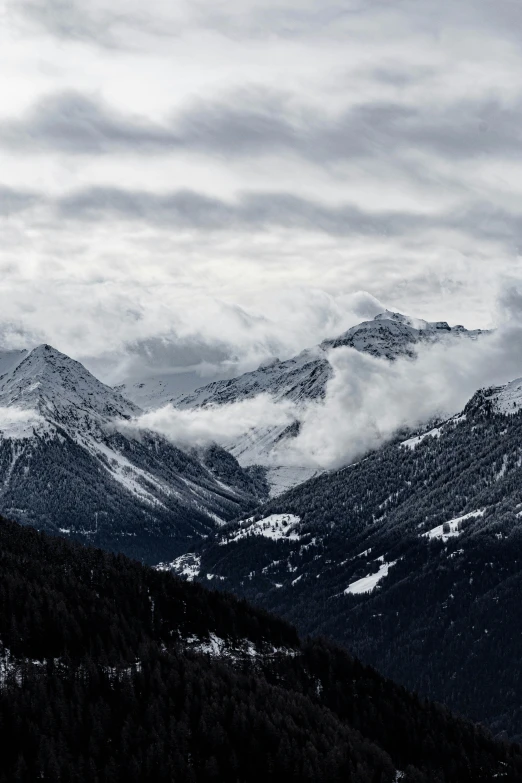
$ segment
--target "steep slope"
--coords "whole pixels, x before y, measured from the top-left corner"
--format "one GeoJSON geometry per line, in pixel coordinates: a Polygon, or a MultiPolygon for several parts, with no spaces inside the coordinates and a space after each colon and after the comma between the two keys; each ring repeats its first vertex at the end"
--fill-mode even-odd
{"type": "Polygon", "coordinates": [[[522,755],[520,748],[493,741],[482,729],[450,715],[444,708],[423,701],[358,663],[341,649],[315,640],[300,642],[294,629],[283,621],[227,596],[207,591],[118,556],[82,547],[0,519],[0,727],[3,747],[0,782],[32,783],[36,779],[113,783],[241,781],[245,783],[286,780],[292,783],[393,783],[470,783],[500,778],[508,783],[522,779],[522,755]]]}
{"type": "MultiPolygon", "coordinates": [[[[270,394],[276,401],[288,400],[299,405],[323,399],[328,381],[332,376],[332,369],[328,359],[330,352],[340,347],[351,347],[359,351],[392,361],[402,356],[414,356],[418,346],[443,340],[474,339],[485,333],[479,330],[470,332],[461,326],[451,327],[445,322],[428,322],[388,311],[356,326],[334,339],[325,341],[320,345],[284,362],[275,360],[237,378],[229,381],[217,381],[171,401],[176,407],[189,408],[222,405],[252,398],[262,393],[270,394]]],[[[280,464],[280,456],[274,457],[274,447],[283,441],[296,435],[298,423],[294,426],[260,427],[241,436],[230,447],[231,452],[243,466],[258,464],[265,465],[273,497],[317,474],[315,468],[280,464]]]]}
{"type": "Polygon", "coordinates": [[[229,381],[217,381],[201,388],[190,394],[170,400],[178,407],[193,407],[212,404],[223,404],[253,397],[262,392],[270,393],[275,399],[287,399],[299,403],[324,397],[326,384],[331,376],[331,368],[327,359],[328,351],[345,345],[359,351],[392,360],[404,355],[413,356],[415,346],[440,340],[464,337],[474,339],[485,333],[480,330],[468,331],[462,326],[451,327],[445,322],[427,322],[397,313],[386,311],[369,321],[356,325],[335,339],[325,341],[314,348],[304,351],[296,357],[283,362],[275,360],[254,371],[229,381]]]}
{"type": "Polygon", "coordinates": [[[420,436],[387,446],[348,468],[313,479],[261,508],[255,516],[226,529],[191,554],[191,578],[209,579],[293,620],[303,632],[323,633],[349,645],[356,653],[399,681],[511,736],[522,737],[522,679],[519,666],[522,651],[520,590],[522,585],[522,381],[477,393],[461,415],[420,436]]]}
{"type": "Polygon", "coordinates": [[[180,551],[184,542],[196,535],[207,535],[219,523],[234,517],[244,508],[252,508],[263,494],[263,487],[242,470],[232,457],[221,450],[213,455],[212,464],[205,464],[205,455],[184,452],[157,435],[120,428],[141,412],[136,405],[96,379],[82,365],[47,345],[41,345],[25,356],[0,377],[0,508],[13,518],[45,529],[96,543],[153,562],[180,551]],[[231,478],[228,484],[224,481],[225,473],[231,478]]]}

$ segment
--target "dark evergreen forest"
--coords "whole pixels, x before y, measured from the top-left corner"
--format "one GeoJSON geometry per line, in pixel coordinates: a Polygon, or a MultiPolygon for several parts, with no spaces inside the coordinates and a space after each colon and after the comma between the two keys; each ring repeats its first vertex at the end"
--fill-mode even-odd
{"type": "Polygon", "coordinates": [[[462,415],[420,440],[414,448],[395,443],[387,445],[353,466],[310,480],[257,510],[256,519],[275,513],[295,514],[300,520],[294,540],[275,540],[254,534],[226,543],[237,534],[237,525],[198,545],[194,550],[201,558],[200,580],[209,573],[225,578],[218,584],[290,620],[304,634],[320,634],[346,645],[352,652],[393,679],[477,721],[485,722],[497,735],[506,732],[511,738],[522,739],[522,636],[520,629],[522,622],[522,414],[500,415],[491,410],[486,391],[475,396],[462,415]],[[382,560],[394,564],[372,593],[356,595],[345,592],[350,584],[380,568],[382,560]],[[429,537],[429,531],[461,515],[468,515],[454,537],[429,537]]]}
{"type": "Polygon", "coordinates": [[[86,547],[2,519],[0,526],[0,735],[2,739],[0,782],[85,781],[92,783],[137,783],[155,781],[229,781],[233,783],[270,780],[366,783],[392,783],[400,770],[404,783],[440,783],[522,779],[522,749],[518,746],[494,741],[486,731],[393,684],[334,645],[315,639],[300,641],[293,626],[230,595],[206,590],[117,555],[86,547]],[[212,633],[228,643],[228,651],[243,649],[247,639],[251,653],[217,657],[189,648],[196,638],[204,642],[212,633]]]}

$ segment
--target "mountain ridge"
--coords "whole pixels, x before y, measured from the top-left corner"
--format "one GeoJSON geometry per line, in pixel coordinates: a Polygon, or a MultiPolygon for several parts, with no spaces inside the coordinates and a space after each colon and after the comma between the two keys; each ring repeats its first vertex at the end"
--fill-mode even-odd
{"type": "Polygon", "coordinates": [[[264,492],[262,482],[242,470],[231,456],[219,448],[211,459],[194,451],[183,451],[158,434],[119,426],[139,417],[141,409],[95,377],[81,364],[45,343],[18,358],[0,378],[0,507],[14,519],[124,551],[140,558],[162,559],[166,551],[179,552],[182,541],[197,535],[207,535],[218,524],[237,515],[242,507],[252,508],[264,492]],[[55,497],[61,492],[67,512],[57,509],[55,497]],[[67,522],[73,507],[76,511],[74,526],[67,522]]]}
{"type": "MultiPolygon", "coordinates": [[[[372,319],[354,326],[338,337],[306,350],[286,361],[272,361],[253,371],[228,381],[217,381],[171,401],[176,408],[188,409],[233,403],[254,397],[262,393],[268,394],[276,401],[289,401],[299,406],[324,400],[328,382],[332,379],[333,371],[328,355],[339,348],[346,347],[389,361],[394,361],[402,357],[413,358],[418,347],[438,342],[465,339],[476,340],[490,332],[482,330],[467,331],[461,324],[451,328],[446,322],[430,322],[386,310],[372,319]]],[[[296,433],[297,424],[291,427],[285,425],[259,428],[236,439],[228,448],[243,466],[258,464],[266,466],[272,496],[276,496],[319,473],[318,468],[281,463],[281,443],[290,440],[296,433]]]]}

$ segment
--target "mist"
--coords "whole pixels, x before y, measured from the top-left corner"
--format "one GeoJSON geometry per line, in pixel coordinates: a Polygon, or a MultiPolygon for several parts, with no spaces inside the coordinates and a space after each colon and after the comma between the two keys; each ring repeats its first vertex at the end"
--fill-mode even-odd
{"type": "Polygon", "coordinates": [[[419,347],[415,358],[404,357],[392,362],[344,347],[332,350],[327,357],[334,371],[323,401],[299,405],[284,400],[277,401],[266,395],[231,404],[191,410],[178,410],[169,406],[142,416],[135,424],[160,433],[177,443],[199,446],[215,442],[227,448],[245,433],[285,426],[296,420],[301,422],[298,437],[281,442],[263,461],[268,464],[290,464],[327,469],[342,467],[385,443],[401,428],[418,428],[436,418],[444,419],[461,411],[474,393],[480,388],[504,384],[522,375],[522,332],[516,307],[505,327],[475,340],[460,338],[419,347]]]}

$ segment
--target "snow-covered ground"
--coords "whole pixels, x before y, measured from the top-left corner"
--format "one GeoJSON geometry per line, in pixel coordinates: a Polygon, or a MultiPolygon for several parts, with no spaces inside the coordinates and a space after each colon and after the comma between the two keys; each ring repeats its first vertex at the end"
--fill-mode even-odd
{"type": "Polygon", "coordinates": [[[496,411],[505,415],[518,413],[522,408],[522,378],[519,378],[498,389],[495,390],[491,398],[496,411]]]}
{"type": "Polygon", "coordinates": [[[427,438],[430,437],[438,439],[442,433],[442,427],[438,427],[432,429],[429,431],[418,436],[413,437],[403,441],[401,445],[408,448],[412,449],[412,450],[427,438]]]}
{"type": "Polygon", "coordinates": [[[201,639],[195,636],[188,637],[184,643],[187,648],[194,652],[210,655],[212,657],[216,657],[226,658],[230,660],[239,660],[247,658],[270,658],[278,656],[293,656],[297,655],[297,651],[293,649],[284,647],[275,647],[274,645],[264,644],[257,646],[252,642],[246,639],[239,642],[235,641],[234,644],[222,638],[211,632],[207,638],[201,639]]]}
{"type": "Polygon", "coordinates": [[[252,535],[261,536],[275,540],[285,539],[288,540],[299,540],[300,536],[295,529],[300,522],[300,517],[290,514],[273,514],[265,518],[255,522],[253,516],[241,524],[245,525],[231,537],[224,537],[218,544],[225,545],[235,542],[252,535]]]}
{"type": "Polygon", "coordinates": [[[388,575],[389,569],[395,565],[397,561],[391,561],[390,563],[382,562],[382,563],[378,571],[360,579],[350,584],[344,591],[345,594],[359,594],[373,591],[381,580],[388,575]]]}
{"type": "Polygon", "coordinates": [[[461,523],[472,518],[483,517],[485,513],[485,509],[470,512],[462,516],[452,519],[445,523],[434,528],[427,532],[422,534],[423,536],[429,539],[440,539],[444,542],[450,538],[459,536],[463,532],[461,528],[461,523]],[[449,530],[444,533],[444,526],[449,525],[449,530]]]}
{"type": "Polygon", "coordinates": [[[201,556],[194,553],[188,553],[180,556],[170,563],[160,563],[155,566],[156,570],[163,571],[170,571],[186,578],[187,581],[192,581],[199,575],[201,564],[201,556]]]}

